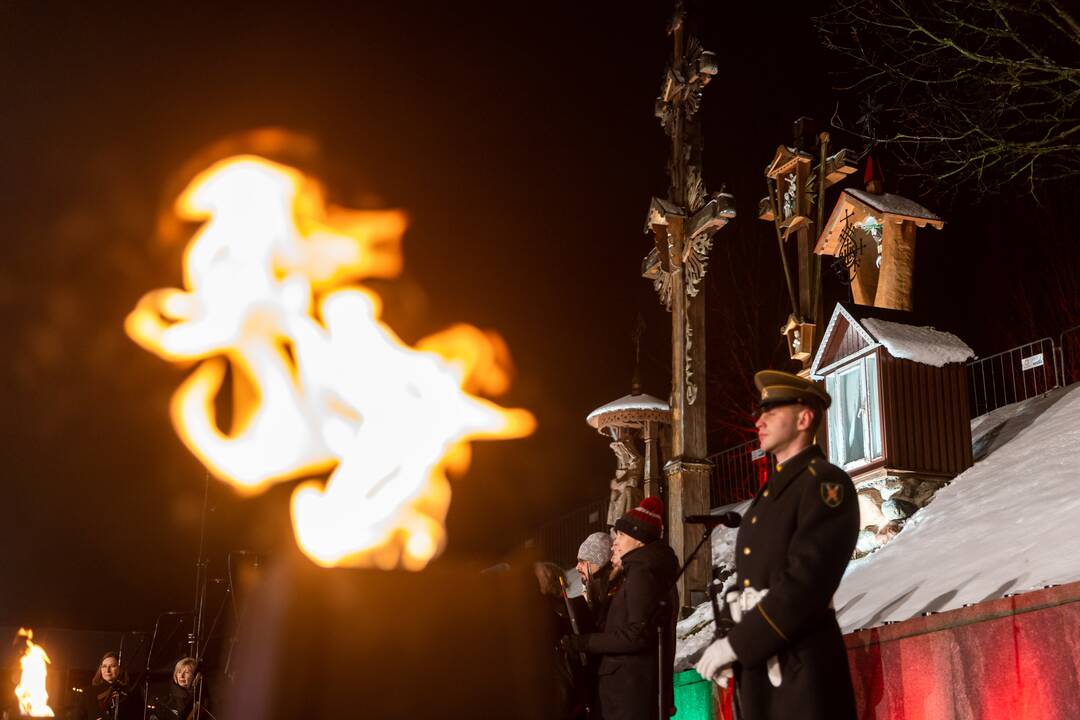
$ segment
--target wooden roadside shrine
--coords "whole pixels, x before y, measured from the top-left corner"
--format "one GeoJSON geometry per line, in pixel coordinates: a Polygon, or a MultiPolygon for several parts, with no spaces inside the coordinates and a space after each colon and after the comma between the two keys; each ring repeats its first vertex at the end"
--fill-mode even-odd
{"type": "Polygon", "coordinates": [[[805,371],[816,347],[816,332],[821,314],[821,261],[813,252],[812,237],[816,236],[822,226],[824,195],[827,189],[856,171],[855,159],[850,151],[843,149],[829,156],[830,135],[824,132],[816,135],[811,118],[801,117],[794,124],[794,146],[779,145],[765,172],[768,194],[759,204],[759,219],[773,222],[792,311],[780,331],[786,338],[791,359],[801,363],[805,371]],[[796,245],[797,279],[792,275],[787,246],[793,236],[796,245]]]}

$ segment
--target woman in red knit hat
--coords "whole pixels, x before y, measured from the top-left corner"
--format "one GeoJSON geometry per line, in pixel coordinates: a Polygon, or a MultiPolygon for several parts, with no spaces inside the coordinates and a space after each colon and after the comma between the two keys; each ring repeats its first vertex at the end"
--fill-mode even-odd
{"type": "Polygon", "coordinates": [[[624,578],[622,586],[612,600],[603,632],[567,637],[566,642],[573,650],[599,656],[599,693],[600,716],[605,720],[654,720],[674,714],[672,684],[678,599],[674,584],[679,567],[675,554],[663,540],[663,503],[658,497],[648,497],[618,520],[614,525],[613,559],[621,565],[624,578]]]}

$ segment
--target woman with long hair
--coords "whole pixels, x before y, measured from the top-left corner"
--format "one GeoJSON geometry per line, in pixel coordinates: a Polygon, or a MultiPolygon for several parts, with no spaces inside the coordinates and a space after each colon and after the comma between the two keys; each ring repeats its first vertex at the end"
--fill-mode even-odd
{"type": "Polygon", "coordinates": [[[84,692],[81,718],[88,720],[108,720],[129,717],[131,712],[128,708],[134,705],[129,701],[130,687],[127,673],[120,665],[118,652],[110,651],[103,655],[88,690],[84,692]]]}

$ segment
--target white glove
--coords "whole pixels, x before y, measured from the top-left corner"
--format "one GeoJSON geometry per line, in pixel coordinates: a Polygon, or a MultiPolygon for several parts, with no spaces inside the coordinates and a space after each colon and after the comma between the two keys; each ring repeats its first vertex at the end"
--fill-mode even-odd
{"type": "MultiPolygon", "coordinates": [[[[729,608],[729,612],[734,622],[740,622],[743,615],[753,609],[769,593],[768,589],[758,590],[752,587],[748,587],[741,591],[735,590],[728,592],[725,598],[729,608]]],[[[777,656],[768,658],[767,665],[768,678],[773,687],[779,687],[782,682],[782,675],[777,656]]],[[[723,683],[720,679],[716,680],[723,688],[727,685],[725,676],[723,683]]],[[[730,669],[726,676],[731,677],[730,669]]]]}
{"type": "Polygon", "coordinates": [[[735,662],[737,658],[727,638],[722,638],[713,642],[705,651],[695,667],[700,676],[707,680],[713,680],[726,687],[726,680],[732,676],[730,669],[731,664],[735,662]],[[726,677],[716,677],[725,674],[722,671],[726,671],[726,677]]]}
{"type": "Polygon", "coordinates": [[[781,668],[777,656],[773,656],[767,659],[767,673],[770,684],[774,687],[780,687],[782,680],[781,668]]]}
{"type": "Polygon", "coordinates": [[[743,613],[747,612],[757,606],[760,602],[768,593],[769,589],[758,590],[752,587],[748,587],[741,592],[739,599],[739,603],[743,613]]]}
{"type": "Polygon", "coordinates": [[[742,608],[739,601],[740,593],[738,590],[733,590],[726,593],[725,600],[733,621],[737,623],[741,621],[742,613],[742,608]]]}

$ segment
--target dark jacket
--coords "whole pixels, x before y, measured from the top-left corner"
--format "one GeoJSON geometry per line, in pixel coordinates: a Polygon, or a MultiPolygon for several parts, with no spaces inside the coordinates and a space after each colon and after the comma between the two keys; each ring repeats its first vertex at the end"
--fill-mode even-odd
{"type": "Polygon", "coordinates": [[[678,596],[673,584],[678,571],[678,561],[673,551],[663,541],[656,541],[628,553],[622,559],[623,581],[608,610],[603,631],[585,635],[581,644],[588,653],[600,656],[599,681],[600,710],[604,720],[652,720],[657,719],[659,696],[662,692],[666,716],[673,713],[673,673],[675,625],[678,612],[678,596]]]}
{"type": "Polygon", "coordinates": [[[194,704],[194,697],[192,691],[179,685],[174,680],[170,686],[168,697],[156,708],[155,714],[159,720],[185,720],[192,711],[194,704]]]}
{"type": "Polygon", "coordinates": [[[601,630],[604,626],[608,609],[621,581],[621,575],[614,578],[610,577],[613,569],[612,564],[606,563],[588,581],[585,593],[588,599],[588,610],[593,628],[587,631],[583,629],[583,632],[592,632],[601,630]]]}
{"type": "MultiPolygon", "coordinates": [[[[550,711],[550,716],[556,720],[568,720],[586,717],[588,708],[592,705],[595,686],[595,667],[583,665],[578,653],[560,643],[560,639],[574,633],[566,604],[566,600],[561,596],[545,596],[544,600],[549,610],[547,614],[548,630],[547,634],[552,652],[552,665],[555,683],[554,706],[550,711]]],[[[578,596],[569,600],[579,624],[579,629],[590,630],[588,608],[583,597],[578,596]]]]}
{"type": "Polygon", "coordinates": [[[846,651],[831,602],[853,552],[859,529],[859,510],[855,489],[846,472],[827,462],[817,446],[811,446],[782,465],[759,492],[745,514],[737,536],[735,562],[739,588],[768,589],[768,593],[727,635],[738,659],[736,680],[743,713],[748,720],[798,717],[802,720],[846,720],[855,718],[854,699],[846,651]],[[782,685],[774,689],[767,677],[766,661],[775,655],[780,662],[782,685]]]}
{"type": "Polygon", "coordinates": [[[141,718],[141,704],[137,693],[133,695],[131,689],[123,683],[103,683],[98,685],[91,685],[84,690],[81,696],[81,702],[74,707],[73,718],[77,720],[111,720],[113,716],[112,708],[116,702],[119,707],[117,717],[121,720],[131,720],[135,718],[141,718]]]}

